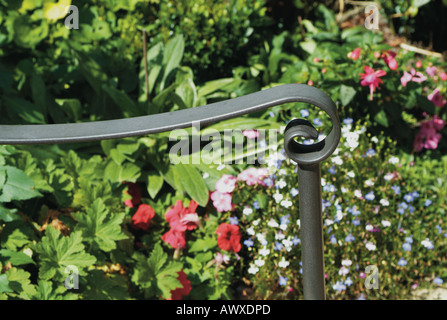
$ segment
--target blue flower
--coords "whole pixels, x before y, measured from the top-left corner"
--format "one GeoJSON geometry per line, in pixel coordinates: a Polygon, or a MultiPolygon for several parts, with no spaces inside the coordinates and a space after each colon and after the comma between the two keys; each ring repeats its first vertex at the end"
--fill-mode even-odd
{"type": "Polygon", "coordinates": [[[356,226],[360,225],[360,220],[356,218],[357,219],[355,219],[351,222],[356,226]]]}
{"type": "Polygon", "coordinates": [[[429,199],[428,199],[424,202],[424,206],[427,207],[431,205],[432,203],[433,202],[429,199]]]}
{"type": "Polygon", "coordinates": [[[352,214],[352,215],[356,216],[361,214],[361,210],[360,212],[356,207],[357,206],[352,206],[354,207],[350,210],[352,214]]]}
{"type": "Polygon", "coordinates": [[[357,300],[365,300],[364,295],[363,293],[362,293],[357,300]]]}
{"type": "Polygon", "coordinates": [[[260,206],[258,201],[257,200],[253,202],[253,207],[256,209],[260,209],[260,206]]]}
{"type": "Polygon", "coordinates": [[[411,244],[409,243],[404,243],[402,246],[404,251],[411,251],[411,244]]]}
{"type": "Polygon", "coordinates": [[[288,224],[290,222],[289,217],[290,219],[290,214],[288,214],[280,218],[280,224],[288,224]]]}
{"type": "Polygon", "coordinates": [[[402,267],[407,265],[407,261],[401,257],[399,261],[398,260],[398,265],[402,267]]]}
{"type": "Polygon", "coordinates": [[[443,284],[443,280],[438,276],[439,277],[437,277],[432,281],[437,285],[441,285],[443,284]]]}
{"type": "Polygon", "coordinates": [[[350,286],[354,283],[353,282],[350,277],[347,277],[347,278],[344,283],[345,285],[350,286]]]}
{"type": "Polygon", "coordinates": [[[441,229],[440,225],[436,225],[436,229],[438,230],[438,234],[442,233],[442,227],[441,229]]]}
{"type": "Polygon", "coordinates": [[[330,184],[327,184],[323,186],[323,191],[328,192],[336,192],[337,189],[336,189],[334,185],[330,184]]]}
{"type": "Polygon", "coordinates": [[[267,187],[271,187],[274,183],[273,179],[270,177],[268,177],[263,180],[263,181],[267,187]]]}
{"type": "Polygon", "coordinates": [[[370,157],[374,156],[376,153],[374,149],[371,148],[367,150],[366,155],[370,157]]]}
{"type": "Polygon", "coordinates": [[[274,245],[274,250],[281,250],[283,246],[283,244],[279,242],[275,242],[274,245]]]}
{"type": "Polygon", "coordinates": [[[285,277],[279,276],[279,284],[280,286],[284,286],[287,285],[287,277],[285,277]]]}
{"type": "Polygon", "coordinates": [[[317,116],[317,118],[314,118],[313,122],[317,127],[322,125],[323,124],[321,120],[321,118],[320,120],[317,116]]]}
{"type": "Polygon", "coordinates": [[[229,219],[229,223],[233,225],[238,225],[238,219],[235,215],[234,217],[230,217],[229,219]]]}
{"type": "Polygon", "coordinates": [[[355,240],[355,237],[351,235],[353,234],[349,233],[348,236],[345,237],[345,241],[347,242],[351,242],[355,240]]]}
{"type": "Polygon", "coordinates": [[[331,235],[330,240],[330,241],[332,244],[336,244],[337,242],[337,240],[334,235],[331,235]]]}
{"type": "Polygon", "coordinates": [[[404,200],[409,203],[410,202],[414,201],[414,199],[413,195],[409,193],[409,194],[404,195],[404,200]]]}
{"type": "Polygon", "coordinates": [[[301,109],[300,112],[301,116],[304,117],[308,117],[309,115],[309,111],[306,109],[301,109]]]}
{"type": "Polygon", "coordinates": [[[415,210],[415,208],[411,205],[409,205],[408,210],[409,208],[409,212],[410,214],[414,212],[415,210]]]}
{"type": "Polygon", "coordinates": [[[299,244],[301,241],[300,240],[296,235],[292,240],[292,244],[295,245],[299,244]]]}
{"type": "Polygon", "coordinates": [[[252,247],[254,244],[253,240],[252,239],[248,239],[244,241],[244,245],[248,247],[252,247]]]}
{"type": "Polygon", "coordinates": [[[405,238],[405,242],[410,243],[410,244],[414,242],[413,241],[412,236],[407,237],[405,238]]]}
{"type": "Polygon", "coordinates": [[[394,185],[390,187],[392,188],[391,189],[394,191],[395,195],[401,194],[400,193],[401,191],[399,186],[395,185],[394,185]]]}
{"type": "Polygon", "coordinates": [[[352,124],[353,123],[353,119],[348,117],[349,118],[345,118],[343,121],[344,124],[352,124]]]}
{"type": "Polygon", "coordinates": [[[332,166],[328,169],[328,172],[332,174],[336,174],[335,166],[334,165],[332,166]]]}
{"type": "Polygon", "coordinates": [[[419,197],[419,193],[416,191],[414,191],[410,194],[414,197],[412,198],[418,198],[419,197]]]}
{"type": "Polygon", "coordinates": [[[375,196],[373,191],[371,191],[365,195],[365,199],[371,201],[375,199],[375,196]]]}
{"type": "Polygon", "coordinates": [[[342,281],[337,281],[335,285],[332,285],[332,288],[337,291],[342,291],[346,290],[346,285],[341,282],[342,281]]]}

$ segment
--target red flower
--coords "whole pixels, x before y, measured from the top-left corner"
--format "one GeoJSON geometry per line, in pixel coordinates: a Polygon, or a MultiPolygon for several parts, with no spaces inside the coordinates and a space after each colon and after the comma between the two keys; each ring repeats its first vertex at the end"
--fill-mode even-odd
{"type": "Polygon", "coordinates": [[[185,249],[186,247],[186,243],[185,232],[179,231],[173,228],[172,228],[162,236],[162,240],[167,243],[171,245],[174,249],[185,249]]]}
{"type": "Polygon", "coordinates": [[[216,233],[218,236],[217,241],[218,247],[226,251],[239,252],[241,248],[240,240],[241,242],[241,236],[238,225],[226,224],[228,223],[223,223],[216,229],[216,233]]]}
{"type": "Polygon", "coordinates": [[[356,49],[352,51],[347,54],[347,57],[353,59],[351,60],[356,60],[360,57],[361,49],[359,46],[357,49],[356,47],[356,49]]]}
{"type": "Polygon", "coordinates": [[[132,199],[129,199],[124,202],[127,207],[132,208],[136,206],[141,203],[141,192],[139,188],[138,184],[130,182],[122,182],[128,185],[128,190],[124,192],[132,197],[132,199]]]}
{"type": "Polygon", "coordinates": [[[146,204],[141,204],[138,208],[138,209],[132,218],[132,225],[135,229],[139,229],[146,230],[149,228],[151,221],[153,218],[155,214],[155,212],[151,206],[146,204]]]}
{"type": "Polygon", "coordinates": [[[184,208],[181,200],[177,200],[175,207],[171,207],[165,215],[166,220],[169,222],[170,226],[178,231],[193,230],[197,228],[198,216],[196,212],[198,205],[194,200],[191,200],[188,208],[184,208]]]}
{"type": "Polygon", "coordinates": [[[182,300],[183,296],[188,296],[191,290],[191,284],[183,270],[182,270],[178,272],[178,279],[182,285],[182,287],[171,291],[171,298],[166,300],[182,300]]]}
{"type": "Polygon", "coordinates": [[[392,51],[388,51],[384,53],[383,52],[382,57],[383,59],[388,66],[391,70],[395,70],[398,68],[398,64],[396,60],[395,59],[396,53],[392,51]]]}
{"type": "Polygon", "coordinates": [[[370,90],[370,99],[372,102],[373,98],[373,92],[377,89],[375,88],[379,88],[379,84],[381,84],[384,82],[379,77],[386,75],[386,73],[384,70],[380,70],[374,71],[375,70],[368,66],[364,66],[365,74],[360,74],[361,80],[361,85],[364,86],[369,86],[370,90]]]}

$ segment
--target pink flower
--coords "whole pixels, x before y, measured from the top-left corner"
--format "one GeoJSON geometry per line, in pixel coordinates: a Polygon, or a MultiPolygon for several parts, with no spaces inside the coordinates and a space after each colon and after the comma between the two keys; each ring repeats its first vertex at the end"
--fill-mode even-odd
{"type": "Polygon", "coordinates": [[[173,228],[172,228],[162,236],[162,240],[167,243],[171,245],[174,249],[185,249],[186,247],[186,243],[185,232],[179,231],[173,228]]]}
{"type": "Polygon", "coordinates": [[[249,139],[254,139],[258,137],[259,136],[259,132],[256,130],[244,130],[243,129],[242,134],[249,139]]]}
{"type": "Polygon", "coordinates": [[[181,200],[177,200],[176,205],[171,207],[165,214],[165,218],[169,223],[172,229],[175,229],[176,231],[183,232],[187,230],[192,230],[196,229],[199,224],[199,218],[196,212],[198,205],[194,200],[191,200],[188,208],[184,208],[181,200]]]}
{"type": "Polygon", "coordinates": [[[364,86],[368,86],[370,90],[370,99],[372,102],[373,98],[373,92],[377,89],[375,88],[379,88],[379,84],[381,84],[384,82],[379,78],[387,74],[384,70],[380,70],[374,71],[371,67],[367,66],[364,66],[365,73],[360,75],[362,82],[361,80],[361,85],[364,86]]]}
{"type": "Polygon", "coordinates": [[[442,81],[446,81],[447,79],[447,73],[445,72],[441,72],[440,75],[440,77],[442,81]]]}
{"type": "Polygon", "coordinates": [[[416,151],[419,152],[424,148],[433,150],[437,148],[439,142],[442,136],[438,131],[440,131],[444,128],[445,122],[436,115],[431,120],[425,121],[421,123],[421,128],[415,138],[413,146],[416,151]]]}
{"type": "Polygon", "coordinates": [[[419,60],[418,60],[415,65],[417,68],[421,68],[422,66],[422,62],[419,60]]]}
{"type": "Polygon", "coordinates": [[[382,57],[385,62],[391,70],[395,70],[398,68],[398,64],[396,60],[395,59],[396,53],[392,51],[387,51],[386,53],[382,54],[382,57]]]}
{"type": "Polygon", "coordinates": [[[252,167],[250,168],[245,170],[240,173],[239,174],[237,178],[239,180],[245,181],[247,185],[263,184],[263,179],[268,175],[268,171],[264,168],[257,169],[257,168],[252,167]]]}
{"type": "Polygon", "coordinates": [[[409,73],[406,71],[404,71],[404,73],[400,80],[403,87],[404,85],[404,88],[407,84],[407,83],[411,81],[420,83],[425,81],[426,79],[427,81],[427,77],[425,76],[420,72],[416,72],[414,68],[412,68],[409,73]]]}
{"type": "Polygon", "coordinates": [[[232,198],[231,194],[227,193],[222,193],[218,191],[215,191],[211,193],[211,199],[213,202],[214,207],[220,212],[229,211],[231,211],[233,208],[232,202],[232,198]]]}
{"type": "Polygon", "coordinates": [[[431,77],[432,77],[436,74],[437,68],[433,66],[431,67],[427,67],[425,71],[426,71],[427,74],[431,77]]]}
{"type": "Polygon", "coordinates": [[[237,178],[231,175],[225,174],[216,182],[215,187],[216,190],[222,193],[231,193],[235,188],[237,180],[237,178]]]}
{"type": "Polygon", "coordinates": [[[351,60],[356,60],[360,57],[361,49],[360,47],[357,48],[347,54],[347,57],[353,59],[351,60]]]}
{"type": "Polygon", "coordinates": [[[443,98],[439,92],[439,89],[436,88],[432,93],[428,95],[428,100],[430,100],[435,106],[439,107],[443,107],[447,102],[447,100],[443,99],[443,98]]]}

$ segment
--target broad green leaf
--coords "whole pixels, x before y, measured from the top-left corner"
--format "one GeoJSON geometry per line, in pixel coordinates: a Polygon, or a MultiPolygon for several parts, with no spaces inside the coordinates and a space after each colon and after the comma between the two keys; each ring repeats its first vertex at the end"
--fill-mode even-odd
{"type": "Polygon", "coordinates": [[[22,98],[18,97],[3,97],[4,101],[4,104],[9,111],[14,113],[24,120],[28,123],[37,124],[44,124],[45,122],[44,116],[39,107],[32,103],[22,98]]]}
{"type": "Polygon", "coordinates": [[[125,214],[123,213],[111,213],[104,204],[101,199],[97,199],[93,204],[92,207],[87,209],[85,213],[81,212],[74,214],[74,219],[78,222],[74,230],[82,232],[83,239],[89,243],[93,243],[97,247],[105,252],[109,252],[116,248],[116,242],[120,240],[127,239],[127,237],[123,232],[121,227],[125,214]]]}
{"type": "Polygon", "coordinates": [[[214,238],[208,238],[210,237],[203,239],[198,239],[193,243],[189,249],[189,252],[203,252],[213,248],[217,245],[217,240],[214,238]]]}
{"type": "Polygon", "coordinates": [[[103,85],[102,88],[109,96],[121,110],[125,117],[133,117],[141,115],[135,102],[129,98],[129,96],[122,90],[120,90],[108,85],[103,85]]]}
{"type": "Polygon", "coordinates": [[[0,274],[0,293],[9,292],[13,292],[9,286],[9,282],[6,274],[0,274]]]}
{"type": "Polygon", "coordinates": [[[356,91],[353,87],[347,86],[342,84],[340,87],[340,100],[343,106],[347,106],[352,100],[354,97],[356,93],[356,91]]]}
{"type": "Polygon", "coordinates": [[[199,87],[198,92],[198,97],[205,97],[214,92],[223,89],[225,86],[230,84],[236,80],[233,78],[224,78],[222,79],[214,80],[206,82],[203,86],[199,87]]]}
{"type": "Polygon", "coordinates": [[[182,185],[187,194],[200,205],[204,207],[208,202],[209,195],[209,191],[204,181],[203,180],[202,176],[194,166],[189,164],[183,164],[179,163],[176,166],[180,179],[182,185]]]}
{"type": "Polygon", "coordinates": [[[6,181],[1,189],[0,202],[9,202],[13,200],[25,200],[33,198],[42,196],[38,191],[34,190],[34,183],[32,179],[27,176],[24,172],[14,167],[6,166],[0,168],[0,170],[6,170],[6,181]]]}
{"type": "Polygon", "coordinates": [[[152,199],[154,199],[163,186],[164,181],[163,176],[158,173],[155,171],[151,171],[147,173],[147,188],[149,195],[152,199]]]}
{"type": "Polygon", "coordinates": [[[45,234],[41,241],[35,246],[35,250],[39,257],[40,262],[39,273],[39,277],[44,280],[48,280],[54,278],[61,280],[66,278],[65,268],[68,266],[73,266],[77,267],[81,275],[85,274],[84,269],[93,265],[96,261],[97,258],[85,252],[85,248],[83,243],[82,232],[78,231],[73,232],[68,236],[64,236],[57,230],[51,226],[47,226],[45,234]]]}
{"type": "Polygon", "coordinates": [[[376,121],[381,125],[385,127],[388,127],[389,125],[388,118],[384,110],[380,110],[374,117],[375,121],[376,121]]]}
{"type": "Polygon", "coordinates": [[[168,258],[168,256],[163,250],[163,249],[160,244],[157,244],[152,251],[149,258],[148,257],[147,263],[148,267],[154,275],[158,274],[160,270],[166,262],[168,258]]]}
{"type": "Polygon", "coordinates": [[[22,269],[14,268],[10,268],[6,273],[9,282],[9,286],[14,293],[15,293],[18,298],[28,300],[32,298],[36,293],[35,286],[31,282],[30,277],[30,273],[22,269]]]}
{"type": "Polygon", "coordinates": [[[33,48],[48,36],[49,30],[49,26],[45,20],[40,20],[39,24],[31,20],[30,15],[21,15],[15,19],[13,23],[14,35],[14,40],[17,45],[24,48],[33,48]]]}
{"type": "Polygon", "coordinates": [[[0,252],[0,260],[4,265],[8,262],[10,262],[13,266],[17,266],[27,264],[35,264],[35,263],[29,256],[22,252],[18,252],[7,249],[1,249],[0,252]]]}
{"type": "Polygon", "coordinates": [[[184,45],[185,47],[183,35],[179,34],[167,42],[165,46],[164,54],[163,59],[164,72],[163,77],[161,83],[160,91],[162,91],[167,84],[167,81],[171,75],[172,72],[179,66],[183,56],[184,50],[184,45]]]}
{"type": "Polygon", "coordinates": [[[110,161],[106,167],[104,173],[106,178],[113,182],[121,182],[125,181],[130,182],[134,182],[138,179],[141,174],[141,170],[139,166],[129,162],[119,165],[114,161],[110,161]]]}

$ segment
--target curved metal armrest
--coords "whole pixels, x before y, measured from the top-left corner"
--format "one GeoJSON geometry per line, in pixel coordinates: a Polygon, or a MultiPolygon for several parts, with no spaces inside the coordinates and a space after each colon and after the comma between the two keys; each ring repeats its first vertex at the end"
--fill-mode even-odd
{"type": "Polygon", "coordinates": [[[203,124],[208,124],[254,112],[278,105],[291,102],[304,102],[317,106],[323,110],[330,116],[333,126],[331,131],[325,139],[314,145],[305,146],[298,143],[293,139],[298,136],[303,136],[307,138],[315,138],[316,131],[309,123],[303,124],[305,120],[293,121],[287,126],[285,136],[285,149],[289,156],[297,162],[307,164],[319,162],[328,157],[336,149],[340,136],[340,126],[337,109],[330,97],[320,90],[310,86],[301,84],[287,84],[232,99],[194,108],[146,116],[113,120],[79,123],[40,125],[0,125],[0,144],[40,144],[67,143],[120,138],[158,133],[191,126],[194,121],[203,124]]]}

